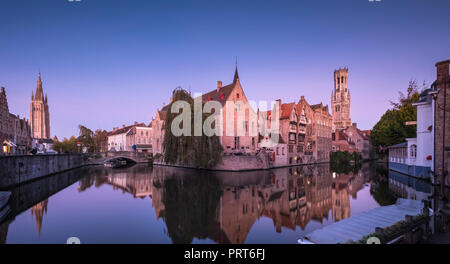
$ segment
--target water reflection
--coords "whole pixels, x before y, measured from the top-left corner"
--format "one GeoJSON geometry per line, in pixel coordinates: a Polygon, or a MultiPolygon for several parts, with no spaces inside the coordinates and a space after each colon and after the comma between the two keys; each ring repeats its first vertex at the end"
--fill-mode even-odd
{"type": "MultiPolygon", "coordinates": [[[[44,220],[53,218],[58,219],[63,212],[52,211],[52,198],[54,203],[83,203],[76,198],[85,193],[98,193],[98,199],[89,202],[97,206],[97,212],[81,213],[84,207],[78,204],[76,217],[85,222],[81,222],[81,228],[88,230],[92,237],[85,238],[86,242],[94,242],[104,234],[104,239],[111,239],[95,227],[92,223],[102,218],[101,214],[114,214],[118,221],[126,215],[130,219],[140,218],[145,213],[135,202],[111,204],[115,193],[120,192],[127,196],[143,200],[149,199],[155,215],[151,222],[144,222],[139,225],[127,227],[157,233],[162,230],[157,220],[162,220],[165,225],[164,235],[169,237],[172,243],[189,243],[200,240],[209,240],[219,243],[245,243],[248,237],[260,219],[271,219],[273,227],[263,227],[275,230],[269,236],[281,235],[283,229],[298,232],[305,230],[310,223],[315,223],[313,229],[347,218],[353,214],[378,206],[373,197],[379,196],[380,188],[371,188],[369,184],[376,173],[374,165],[366,163],[361,167],[332,173],[328,165],[295,167],[264,171],[242,172],[209,172],[167,167],[152,167],[138,165],[130,168],[117,170],[101,167],[85,168],[58,175],[24,185],[12,190],[11,213],[0,225],[0,243],[8,242],[8,227],[15,229],[25,227],[25,219],[15,225],[15,218],[27,214],[33,216],[38,237],[47,232],[47,236],[36,242],[54,241],[50,235],[57,231],[42,228],[44,220]],[[78,181],[75,187],[77,195],[73,195],[70,188],[64,189],[78,181]],[[56,193],[68,193],[62,197],[51,197],[56,193]],[[371,190],[366,192],[359,192],[364,189],[371,190]]],[[[23,231],[10,237],[13,241],[26,242],[31,235],[23,231]]],[[[116,219],[111,217],[107,232],[117,232],[123,226],[115,224],[116,219]]],[[[106,242],[119,243],[124,242],[125,236],[119,235],[106,242]]],[[[162,236],[151,241],[156,242],[167,242],[162,236]]],[[[141,240],[126,237],[127,241],[136,242],[141,240]]],[[[285,243],[296,243],[290,237],[285,243]]]]}

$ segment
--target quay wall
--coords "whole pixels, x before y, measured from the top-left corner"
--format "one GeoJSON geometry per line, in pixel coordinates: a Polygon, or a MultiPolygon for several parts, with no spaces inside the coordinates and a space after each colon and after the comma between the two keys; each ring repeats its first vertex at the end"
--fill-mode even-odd
{"type": "Polygon", "coordinates": [[[88,164],[86,157],[81,154],[57,154],[53,155],[31,155],[9,156],[0,156],[0,189],[4,189],[15,185],[49,175],[84,166],[88,164]]]}

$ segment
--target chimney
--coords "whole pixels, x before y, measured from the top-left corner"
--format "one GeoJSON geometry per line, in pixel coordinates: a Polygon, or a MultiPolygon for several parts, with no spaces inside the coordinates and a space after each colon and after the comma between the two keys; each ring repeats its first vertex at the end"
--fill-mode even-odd
{"type": "Polygon", "coordinates": [[[357,123],[352,123],[352,126],[355,128],[357,128],[357,123]]]}
{"type": "Polygon", "coordinates": [[[136,122],[135,120],[134,125],[137,126],[138,124],[137,120],[136,122]]]}
{"type": "Polygon", "coordinates": [[[122,126],[122,128],[125,128],[126,127],[124,123],[122,126]]]}
{"type": "Polygon", "coordinates": [[[114,127],[113,130],[114,131],[116,131],[120,129],[118,127],[114,127]]]}
{"type": "MultiPolygon", "coordinates": [[[[282,117],[281,116],[281,99],[277,99],[274,107],[276,108],[274,109],[278,109],[278,118],[282,117]]],[[[272,111],[272,117],[274,117],[274,113],[272,111]]]]}
{"type": "Polygon", "coordinates": [[[222,87],[222,81],[217,81],[217,92],[219,92],[219,91],[222,87]]]}
{"type": "Polygon", "coordinates": [[[447,61],[443,61],[436,63],[437,77],[437,87],[441,89],[442,88],[446,87],[445,86],[448,81],[449,72],[449,68],[450,60],[445,60],[447,61]]]}

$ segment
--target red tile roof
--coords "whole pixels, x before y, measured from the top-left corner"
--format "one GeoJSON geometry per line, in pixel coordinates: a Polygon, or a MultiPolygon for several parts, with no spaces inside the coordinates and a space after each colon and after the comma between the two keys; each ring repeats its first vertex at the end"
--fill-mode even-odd
{"type": "Polygon", "coordinates": [[[281,105],[281,112],[280,119],[285,119],[289,118],[291,113],[293,110],[295,106],[295,103],[286,103],[281,105]]]}

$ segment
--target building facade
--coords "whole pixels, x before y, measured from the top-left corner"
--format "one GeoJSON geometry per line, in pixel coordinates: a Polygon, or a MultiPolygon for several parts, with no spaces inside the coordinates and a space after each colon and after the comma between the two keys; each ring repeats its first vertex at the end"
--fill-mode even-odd
{"type": "Polygon", "coordinates": [[[315,105],[311,106],[314,112],[312,124],[312,139],[313,143],[312,149],[314,158],[316,162],[324,162],[329,161],[330,152],[332,151],[332,129],[333,117],[329,114],[328,105],[324,105],[322,103],[315,105]]]}
{"type": "MultiPolygon", "coordinates": [[[[224,150],[224,155],[256,155],[260,150],[264,150],[270,158],[270,165],[274,167],[320,162],[328,162],[330,153],[332,149],[332,136],[333,118],[329,111],[328,105],[319,104],[312,106],[302,97],[298,102],[284,103],[280,100],[276,100],[272,110],[266,111],[255,110],[251,107],[240,82],[237,67],[232,84],[223,86],[221,81],[218,81],[217,88],[201,96],[203,104],[214,100],[222,105],[219,115],[219,120],[222,133],[219,138],[224,150]],[[279,137],[277,142],[272,141],[274,135],[279,137]]],[[[169,109],[169,105],[165,105],[161,110],[157,110],[156,116],[151,122],[153,130],[153,154],[163,154],[164,126],[169,109]]]]}
{"type": "Polygon", "coordinates": [[[44,96],[41,77],[39,72],[37,83],[36,94],[32,94],[31,98],[30,111],[30,119],[32,130],[32,137],[36,139],[50,139],[50,124],[49,109],[47,95],[44,96]]]}
{"type": "Polygon", "coordinates": [[[153,137],[152,128],[147,126],[143,123],[136,122],[132,125],[128,126],[123,125],[122,128],[115,127],[112,131],[107,133],[107,139],[108,151],[125,151],[148,152],[152,152],[152,147],[153,137]]]}
{"type": "Polygon", "coordinates": [[[28,120],[21,118],[17,115],[11,114],[9,110],[6,92],[5,88],[1,86],[0,95],[0,143],[2,144],[2,148],[0,152],[3,155],[11,155],[15,154],[18,155],[22,155],[27,154],[31,147],[31,131],[28,120]]]}
{"type": "Polygon", "coordinates": [[[348,88],[348,67],[343,69],[339,69],[334,71],[334,89],[331,95],[331,102],[333,122],[333,130],[339,129],[343,129],[351,126],[350,109],[350,92],[348,88]]]}
{"type": "Polygon", "coordinates": [[[435,174],[439,180],[448,186],[450,186],[450,177],[448,172],[450,169],[450,105],[450,81],[449,68],[450,60],[447,60],[436,63],[437,77],[436,81],[433,83],[432,87],[435,91],[435,98],[436,98],[434,107],[435,113],[434,128],[435,126],[434,135],[435,140],[434,143],[435,148],[434,157],[434,168],[435,174]]]}

